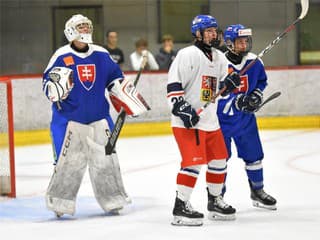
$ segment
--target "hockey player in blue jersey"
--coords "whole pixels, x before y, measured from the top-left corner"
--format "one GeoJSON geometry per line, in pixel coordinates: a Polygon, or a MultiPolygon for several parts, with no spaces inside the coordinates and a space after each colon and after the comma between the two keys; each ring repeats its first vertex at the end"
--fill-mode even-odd
{"type": "MultiPolygon", "coordinates": [[[[223,97],[219,100],[217,113],[230,158],[231,156],[231,141],[233,140],[237,149],[238,157],[243,159],[245,163],[245,167],[251,192],[251,197],[254,206],[259,207],[276,210],[276,200],[264,191],[263,170],[262,161],[264,157],[261,141],[259,135],[256,118],[254,113],[262,102],[263,98],[263,92],[267,84],[267,76],[262,61],[258,60],[255,64],[242,75],[240,87],[231,92],[225,91],[222,95],[223,97]]],[[[251,29],[246,28],[240,24],[228,26],[224,33],[224,40],[229,49],[225,54],[230,63],[229,66],[229,71],[234,71],[239,72],[253,60],[256,58],[256,55],[250,52],[252,46],[251,29]]]]}
{"type": "Polygon", "coordinates": [[[96,199],[105,212],[117,211],[130,202],[123,185],[116,152],[105,156],[104,147],[108,140],[108,133],[113,129],[113,123],[109,111],[110,107],[108,95],[111,99],[115,99],[116,110],[123,107],[128,114],[139,115],[147,110],[132,82],[124,78],[123,74],[119,67],[112,59],[106,49],[92,43],[92,33],[93,29],[92,22],[85,16],[78,14],[73,16],[66,22],[64,33],[70,43],[58,49],[51,58],[43,76],[43,90],[48,98],[52,103],[52,117],[50,128],[55,157],[54,161],[55,169],[47,190],[46,197],[47,207],[59,216],[66,214],[75,214],[75,202],[82,178],[88,165],[90,177],[96,199]]]}

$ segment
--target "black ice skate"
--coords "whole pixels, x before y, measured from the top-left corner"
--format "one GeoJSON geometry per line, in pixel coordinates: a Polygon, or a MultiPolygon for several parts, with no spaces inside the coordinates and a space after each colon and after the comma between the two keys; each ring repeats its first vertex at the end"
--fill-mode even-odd
{"type": "Polygon", "coordinates": [[[199,226],[203,225],[202,218],[203,220],[204,215],[194,210],[193,209],[191,205],[188,200],[185,202],[180,199],[177,196],[175,200],[175,205],[173,210],[173,214],[174,218],[171,224],[173,225],[180,226],[199,226]]]}
{"type": "Polygon", "coordinates": [[[55,211],[54,210],[55,216],[58,218],[60,218],[65,214],[60,212],[55,211]]]}
{"type": "Polygon", "coordinates": [[[272,196],[268,194],[262,189],[255,190],[251,188],[251,198],[253,202],[253,206],[266,209],[275,210],[277,209],[276,204],[276,199],[272,197],[272,196]]]}
{"type": "Polygon", "coordinates": [[[223,197],[222,195],[216,196],[214,196],[210,194],[208,189],[207,187],[208,195],[208,203],[207,208],[209,212],[208,217],[209,219],[214,220],[235,220],[235,215],[236,209],[229,205],[224,202],[223,197]]]}

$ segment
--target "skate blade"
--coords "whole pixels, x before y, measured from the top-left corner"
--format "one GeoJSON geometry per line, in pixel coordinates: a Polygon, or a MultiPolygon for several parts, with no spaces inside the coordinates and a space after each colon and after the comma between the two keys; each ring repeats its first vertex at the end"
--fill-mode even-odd
{"type": "Polygon", "coordinates": [[[106,213],[108,213],[108,214],[116,216],[116,215],[120,215],[120,211],[124,208],[120,207],[118,208],[112,209],[106,213]]]}
{"type": "Polygon", "coordinates": [[[209,212],[208,214],[208,218],[211,220],[228,221],[232,221],[236,219],[236,215],[234,213],[232,214],[223,214],[216,212],[209,212]]]}
{"type": "Polygon", "coordinates": [[[271,210],[277,210],[277,209],[276,205],[266,205],[258,201],[254,200],[252,200],[253,205],[254,207],[266,209],[271,210]]]}
{"type": "Polygon", "coordinates": [[[174,216],[174,220],[170,223],[175,226],[202,226],[203,224],[202,218],[188,218],[180,216],[174,216]]]}

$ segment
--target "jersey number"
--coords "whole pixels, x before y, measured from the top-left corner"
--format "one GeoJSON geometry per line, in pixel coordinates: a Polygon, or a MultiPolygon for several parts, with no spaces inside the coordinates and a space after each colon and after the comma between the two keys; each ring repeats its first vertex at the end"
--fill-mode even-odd
{"type": "Polygon", "coordinates": [[[183,99],[183,96],[178,96],[180,97],[173,97],[172,96],[171,101],[173,104],[174,105],[178,102],[183,101],[184,97],[183,99]]]}

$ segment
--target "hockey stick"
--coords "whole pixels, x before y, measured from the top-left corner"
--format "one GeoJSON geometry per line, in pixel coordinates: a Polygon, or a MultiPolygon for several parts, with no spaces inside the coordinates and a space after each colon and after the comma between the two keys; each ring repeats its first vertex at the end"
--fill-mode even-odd
{"type": "MultiPolygon", "coordinates": [[[[120,134],[121,130],[123,126],[127,115],[124,109],[122,108],[116,120],[113,131],[112,132],[106,145],[105,146],[105,153],[106,155],[110,155],[114,150],[116,142],[120,134]]],[[[137,83],[145,66],[147,62],[147,52],[143,52],[142,55],[143,59],[139,70],[133,83],[134,85],[135,87],[137,83]]]]}
{"type": "MultiPolygon", "coordinates": [[[[301,12],[299,17],[290,25],[280,34],[264,49],[259,53],[255,59],[248,64],[245,68],[241,70],[239,74],[240,76],[244,74],[247,71],[261,58],[268,52],[288,33],[295,28],[295,25],[306,16],[307,13],[309,8],[309,0],[301,0],[301,12]]],[[[226,89],[226,87],[223,87],[217,94],[213,96],[211,101],[208,102],[197,111],[198,115],[199,114],[212,102],[214,103],[217,97],[221,95],[226,89]]]]}
{"type": "Polygon", "coordinates": [[[272,94],[259,105],[259,107],[254,111],[256,112],[260,110],[264,105],[273,100],[277,98],[282,94],[280,93],[282,92],[278,91],[272,94]]]}

